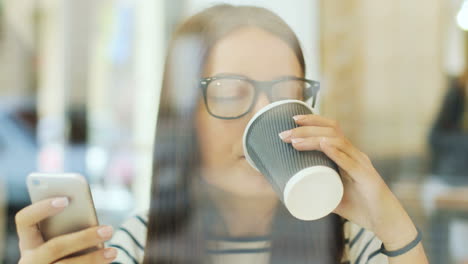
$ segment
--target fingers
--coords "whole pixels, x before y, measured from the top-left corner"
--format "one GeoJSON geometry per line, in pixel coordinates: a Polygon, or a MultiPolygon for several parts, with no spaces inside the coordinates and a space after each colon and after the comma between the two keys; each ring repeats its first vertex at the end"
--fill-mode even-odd
{"type": "Polygon", "coordinates": [[[322,150],[323,152],[322,145],[323,141],[331,147],[333,147],[347,155],[350,158],[360,163],[365,161],[361,156],[361,152],[354,147],[346,139],[342,138],[336,138],[314,137],[310,137],[306,138],[293,138],[291,143],[294,148],[300,151],[322,150]]]}
{"type": "Polygon", "coordinates": [[[297,115],[293,117],[297,124],[301,125],[316,126],[338,128],[338,123],[334,120],[328,119],[322,116],[310,114],[308,115],[297,115]]]}
{"type": "Polygon", "coordinates": [[[333,120],[325,118],[321,116],[311,114],[309,115],[299,115],[293,117],[296,123],[302,126],[279,133],[280,138],[287,143],[291,143],[294,148],[300,151],[321,150],[351,176],[350,180],[356,180],[352,177],[359,174],[365,169],[374,169],[369,158],[350,143],[343,134],[337,122],[333,120]]]}
{"type": "Polygon", "coordinates": [[[339,149],[334,146],[329,144],[328,141],[321,141],[320,144],[322,151],[340,167],[343,169],[354,179],[353,176],[359,174],[361,171],[361,167],[359,163],[355,160],[339,149]]]}
{"type": "Polygon", "coordinates": [[[291,143],[291,139],[295,138],[316,137],[335,137],[339,135],[333,128],[327,127],[305,126],[301,127],[298,127],[290,130],[284,131],[279,134],[280,137],[284,142],[291,143]]]}
{"type": "Polygon", "coordinates": [[[308,137],[304,138],[295,138],[291,139],[291,143],[294,148],[300,151],[302,151],[321,150],[320,143],[320,141],[321,137],[308,137]]]}
{"type": "Polygon", "coordinates": [[[105,249],[101,249],[85,255],[70,258],[64,259],[54,263],[55,264],[79,264],[83,263],[94,264],[109,263],[113,261],[116,257],[117,255],[117,250],[114,248],[107,248],[105,249]]]}
{"type": "Polygon", "coordinates": [[[352,158],[357,161],[361,164],[365,166],[370,162],[367,156],[352,145],[346,138],[342,137],[327,137],[309,136],[302,138],[300,137],[296,138],[292,138],[289,140],[294,148],[300,151],[322,150],[320,144],[321,140],[325,140],[331,145],[345,153],[352,158]]]}
{"type": "Polygon", "coordinates": [[[355,147],[350,141],[345,138],[341,137],[342,138],[321,138],[320,141],[331,146],[336,148],[343,152],[356,161],[361,165],[367,168],[371,167],[372,166],[370,160],[367,155],[366,155],[355,147]]]}
{"type": "Polygon", "coordinates": [[[20,249],[23,250],[32,249],[38,246],[43,243],[42,237],[37,227],[37,223],[49,217],[57,214],[63,210],[68,204],[68,199],[65,197],[56,197],[58,198],[53,198],[42,200],[24,208],[17,213],[15,217],[16,226],[20,242],[20,249]]]}
{"type": "Polygon", "coordinates": [[[279,133],[279,137],[286,143],[292,143],[293,147],[299,150],[320,150],[320,138],[327,138],[330,144],[338,148],[357,161],[368,168],[371,163],[369,158],[350,143],[344,136],[336,121],[312,114],[310,115],[297,115],[293,117],[297,123],[303,126],[292,129],[279,133]]]}
{"type": "Polygon", "coordinates": [[[296,123],[301,126],[290,130],[284,131],[279,134],[280,138],[286,142],[291,143],[291,138],[301,138],[313,136],[319,136],[334,137],[343,135],[339,127],[338,123],[334,120],[328,119],[321,116],[311,114],[309,115],[297,115],[293,117],[296,123]]]}
{"type": "Polygon", "coordinates": [[[306,138],[296,138],[292,139],[292,146],[299,151],[305,151],[318,150],[322,151],[340,167],[350,175],[350,180],[355,180],[353,176],[360,174],[364,169],[368,169],[372,165],[366,155],[361,152],[356,148],[346,139],[342,137],[336,138],[314,137],[310,137],[306,138]]]}
{"type": "Polygon", "coordinates": [[[352,145],[346,138],[332,138],[310,137],[308,138],[292,139],[292,146],[299,151],[303,151],[318,150],[323,152],[339,166],[342,170],[346,171],[346,174],[342,175],[344,180],[349,180],[355,182],[360,180],[361,175],[365,175],[375,170],[369,158],[352,145]]]}
{"type": "Polygon", "coordinates": [[[112,236],[113,230],[111,226],[100,226],[96,227],[92,227],[84,230],[61,236],[51,239],[35,250],[35,257],[42,260],[46,263],[52,263],[52,262],[67,256],[73,253],[96,246],[111,238],[112,236]]]}

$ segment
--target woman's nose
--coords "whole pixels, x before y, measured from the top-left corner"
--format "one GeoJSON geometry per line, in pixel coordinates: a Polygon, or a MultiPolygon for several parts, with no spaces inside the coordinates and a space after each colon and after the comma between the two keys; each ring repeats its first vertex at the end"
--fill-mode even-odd
{"type": "Polygon", "coordinates": [[[270,100],[265,92],[260,92],[258,96],[254,106],[252,110],[252,114],[254,114],[258,112],[261,109],[267,105],[271,103],[270,100]]]}

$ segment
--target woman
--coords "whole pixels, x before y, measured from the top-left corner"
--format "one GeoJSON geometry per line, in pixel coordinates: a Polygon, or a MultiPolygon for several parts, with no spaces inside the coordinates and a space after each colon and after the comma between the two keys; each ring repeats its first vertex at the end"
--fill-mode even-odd
{"type": "MultiPolygon", "coordinates": [[[[297,220],[287,212],[264,177],[250,166],[243,157],[242,135],[246,125],[255,112],[272,101],[286,98],[308,100],[294,90],[306,84],[304,59],[298,40],[290,28],[277,16],[263,8],[242,6],[218,5],[203,11],[187,20],[177,31],[171,44],[166,64],[157,127],[150,213],[135,216],[124,223],[115,234],[109,245],[118,249],[118,257],[105,259],[102,251],[75,258],[80,263],[96,257],[99,263],[114,261],[120,263],[336,263],[349,261],[355,263],[427,263],[422,244],[417,242],[409,251],[396,257],[386,257],[380,250],[381,242],[389,252],[403,248],[417,236],[417,231],[410,218],[373,167],[367,156],[355,148],[344,136],[336,122],[323,117],[309,115],[296,117],[297,128],[281,133],[278,138],[300,151],[321,150],[339,165],[345,190],[343,199],[332,215],[310,222],[297,220]],[[256,81],[272,81],[268,93],[261,92],[255,97],[256,81]]],[[[72,234],[57,238],[53,242],[30,242],[33,223],[60,210],[50,208],[50,200],[26,208],[17,215],[22,251],[22,263],[50,263],[77,250],[77,245],[97,243],[95,229],[85,230],[92,239],[78,242],[78,235],[72,234]],[[76,243],[72,251],[65,246],[72,242],[76,243]],[[57,248],[47,252],[50,243],[57,248]]]]}
{"type": "Polygon", "coordinates": [[[432,157],[431,164],[431,174],[443,181],[446,185],[458,186],[468,184],[468,178],[466,174],[468,167],[467,163],[468,157],[468,108],[467,103],[468,99],[467,95],[468,73],[468,69],[459,77],[449,79],[449,86],[442,103],[438,114],[435,119],[429,135],[429,145],[432,157]]]}
{"type": "Polygon", "coordinates": [[[450,77],[448,80],[448,88],[442,101],[438,115],[435,118],[429,134],[428,141],[431,157],[430,166],[430,174],[422,185],[422,191],[421,195],[426,215],[431,221],[431,235],[435,237],[445,230],[449,226],[450,232],[450,236],[439,236],[434,247],[435,248],[444,249],[449,239],[454,246],[450,246],[450,250],[435,250],[431,251],[433,261],[439,263],[447,262],[449,257],[449,251],[452,258],[458,263],[462,263],[462,259],[468,259],[468,253],[463,245],[467,242],[466,235],[468,231],[468,222],[462,218],[449,218],[437,211],[436,202],[438,196],[452,192],[457,189],[464,186],[468,186],[468,178],[466,172],[468,169],[467,159],[468,161],[468,98],[467,94],[468,86],[468,68],[457,78],[450,77]]]}

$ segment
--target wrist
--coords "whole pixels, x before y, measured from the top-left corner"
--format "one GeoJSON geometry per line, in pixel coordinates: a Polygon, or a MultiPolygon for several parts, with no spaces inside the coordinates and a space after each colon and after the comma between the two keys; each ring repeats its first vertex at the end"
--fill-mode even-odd
{"type": "Polygon", "coordinates": [[[397,250],[401,249],[407,245],[417,237],[418,231],[414,224],[412,222],[407,225],[408,226],[395,228],[389,232],[385,232],[385,235],[378,238],[382,241],[385,248],[390,251],[397,250]]]}
{"type": "Polygon", "coordinates": [[[390,250],[385,247],[385,244],[382,243],[380,250],[381,253],[389,257],[397,257],[403,255],[417,247],[420,242],[421,242],[422,238],[422,234],[418,228],[416,228],[417,230],[417,236],[410,242],[404,246],[401,247],[397,249],[390,250]]]}
{"type": "Polygon", "coordinates": [[[375,222],[374,220],[373,230],[376,235],[383,243],[387,250],[397,250],[411,242],[416,237],[418,232],[413,222],[396,197],[388,190],[387,196],[382,198],[383,204],[380,205],[384,212],[375,222]]]}

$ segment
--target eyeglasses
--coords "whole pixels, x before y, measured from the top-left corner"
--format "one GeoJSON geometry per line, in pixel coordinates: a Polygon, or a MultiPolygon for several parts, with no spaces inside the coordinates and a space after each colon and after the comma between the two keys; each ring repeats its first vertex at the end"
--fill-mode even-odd
{"type": "Polygon", "coordinates": [[[317,92],[320,90],[320,83],[317,81],[291,76],[284,77],[271,81],[258,81],[250,79],[244,76],[232,75],[219,75],[214,77],[202,78],[200,81],[200,86],[203,91],[205,105],[209,113],[213,116],[222,119],[235,119],[243,116],[250,112],[257,100],[260,91],[265,92],[271,102],[280,100],[293,99],[306,101],[313,97],[312,107],[315,106],[317,92]]]}

